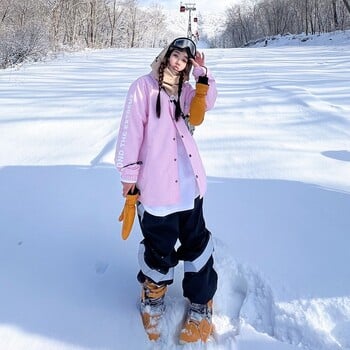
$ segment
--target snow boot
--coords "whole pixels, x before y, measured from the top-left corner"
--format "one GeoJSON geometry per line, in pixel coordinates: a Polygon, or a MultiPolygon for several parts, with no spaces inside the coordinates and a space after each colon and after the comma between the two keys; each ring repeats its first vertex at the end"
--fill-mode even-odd
{"type": "Polygon", "coordinates": [[[213,309],[213,303],[211,299],[207,304],[201,304],[191,303],[189,309],[187,317],[183,327],[181,331],[179,340],[180,344],[193,343],[199,341],[206,343],[213,331],[212,315],[213,309]]]}
{"type": "Polygon", "coordinates": [[[158,285],[146,279],[146,280],[142,285],[142,291],[140,307],[141,314],[143,325],[148,336],[150,340],[157,340],[160,336],[159,322],[165,310],[164,297],[167,289],[167,285],[158,285]]]}

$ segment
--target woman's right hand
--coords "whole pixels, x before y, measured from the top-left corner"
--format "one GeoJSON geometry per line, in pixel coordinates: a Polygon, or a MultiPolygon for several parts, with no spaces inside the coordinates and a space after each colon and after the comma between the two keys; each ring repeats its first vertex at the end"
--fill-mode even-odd
{"type": "Polygon", "coordinates": [[[135,188],[136,184],[135,183],[131,183],[121,182],[122,184],[122,192],[123,198],[124,196],[125,198],[131,189],[131,192],[133,192],[135,188]]]}
{"type": "Polygon", "coordinates": [[[192,63],[193,67],[198,67],[205,66],[205,56],[203,52],[202,53],[198,51],[197,51],[194,59],[192,58],[190,59],[192,63]]]}

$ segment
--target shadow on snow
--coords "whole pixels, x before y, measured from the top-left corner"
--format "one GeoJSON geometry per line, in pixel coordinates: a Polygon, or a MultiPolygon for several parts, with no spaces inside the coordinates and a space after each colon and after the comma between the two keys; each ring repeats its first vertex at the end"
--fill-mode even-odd
{"type": "MultiPolygon", "coordinates": [[[[119,344],[129,344],[131,349],[142,347],[144,336],[136,305],[139,287],[135,278],[138,269],[136,255],[141,235],[137,223],[129,240],[124,242],[120,237],[118,217],[123,204],[118,175],[114,167],[42,166],[15,167],[0,168],[0,231],[0,270],[4,287],[0,291],[1,308],[0,323],[19,328],[26,332],[84,347],[117,349],[119,344]],[[134,330],[135,336],[130,339],[130,329],[134,330]]],[[[275,180],[259,180],[210,178],[205,206],[207,224],[217,240],[218,270],[227,268],[224,261],[231,258],[259,269],[269,278],[273,289],[288,274],[288,283],[306,287],[295,292],[302,296],[311,291],[316,297],[330,297],[340,293],[349,294],[349,272],[345,275],[337,269],[347,266],[347,248],[342,243],[350,230],[349,220],[346,211],[350,203],[349,195],[298,182],[275,180]],[[296,274],[295,263],[304,268],[296,274]],[[326,260],[330,253],[332,261],[326,260]]],[[[225,300],[224,294],[218,302],[218,310],[223,313],[232,311],[231,318],[239,318],[239,304],[225,300]]],[[[231,296],[246,292],[243,282],[238,282],[231,296]]],[[[266,320],[264,331],[272,332],[273,321],[266,320]]]]}

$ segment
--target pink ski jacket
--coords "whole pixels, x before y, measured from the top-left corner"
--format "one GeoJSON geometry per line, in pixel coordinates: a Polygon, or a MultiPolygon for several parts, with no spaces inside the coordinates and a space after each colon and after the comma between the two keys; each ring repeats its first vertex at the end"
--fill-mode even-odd
{"type": "MultiPolygon", "coordinates": [[[[161,114],[159,119],[156,115],[156,103],[158,92],[158,83],[151,73],[137,79],[130,87],[126,99],[117,141],[115,159],[115,165],[120,172],[122,182],[136,183],[140,191],[139,201],[148,206],[162,206],[176,204],[180,198],[179,179],[177,161],[177,138],[181,139],[191,163],[201,198],[206,190],[206,175],[195,140],[189,131],[183,118],[175,119],[175,104],[162,88],[160,96],[161,102],[161,114]]],[[[189,82],[183,82],[180,100],[181,109],[186,116],[189,112],[190,104],[195,93],[194,89],[189,82]]],[[[215,81],[208,70],[209,88],[206,99],[207,111],[214,106],[217,94],[215,81]]],[[[195,67],[192,72],[197,81],[200,75],[206,74],[203,67],[195,67]]]]}

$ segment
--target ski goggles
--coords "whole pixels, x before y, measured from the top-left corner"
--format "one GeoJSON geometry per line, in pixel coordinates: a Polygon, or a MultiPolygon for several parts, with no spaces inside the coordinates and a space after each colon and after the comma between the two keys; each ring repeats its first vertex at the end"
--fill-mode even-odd
{"type": "Polygon", "coordinates": [[[170,47],[172,47],[180,49],[185,49],[187,50],[189,55],[193,58],[195,58],[196,52],[196,46],[194,42],[190,39],[188,38],[182,37],[176,39],[171,43],[170,47]]]}

